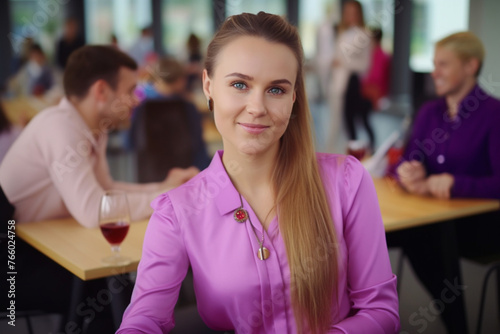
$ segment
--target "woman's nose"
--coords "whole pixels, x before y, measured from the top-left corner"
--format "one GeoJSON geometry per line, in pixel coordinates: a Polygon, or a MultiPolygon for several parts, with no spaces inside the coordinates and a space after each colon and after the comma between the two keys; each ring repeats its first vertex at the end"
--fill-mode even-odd
{"type": "Polygon", "coordinates": [[[262,93],[256,92],[252,92],[248,98],[246,109],[249,113],[256,117],[266,114],[266,108],[265,103],[264,96],[262,93]]]}

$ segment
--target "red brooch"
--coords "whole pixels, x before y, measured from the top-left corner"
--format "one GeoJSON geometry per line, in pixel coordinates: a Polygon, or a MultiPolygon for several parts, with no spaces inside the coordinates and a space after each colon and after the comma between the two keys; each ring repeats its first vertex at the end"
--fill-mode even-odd
{"type": "Polygon", "coordinates": [[[237,222],[241,223],[246,221],[248,217],[248,215],[247,211],[241,208],[240,208],[235,211],[233,216],[234,218],[237,222]]]}

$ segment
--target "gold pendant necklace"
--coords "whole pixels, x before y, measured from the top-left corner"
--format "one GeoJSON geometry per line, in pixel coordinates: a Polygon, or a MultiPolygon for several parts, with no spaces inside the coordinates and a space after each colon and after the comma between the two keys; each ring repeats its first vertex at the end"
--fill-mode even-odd
{"type": "Polygon", "coordinates": [[[269,258],[271,252],[267,248],[263,246],[264,242],[265,234],[262,230],[262,239],[259,238],[255,229],[252,223],[249,215],[247,211],[243,208],[243,204],[241,194],[239,194],[241,206],[234,212],[233,217],[236,221],[240,223],[244,223],[248,219],[252,228],[254,234],[259,244],[259,248],[257,252],[257,257],[263,261],[269,258]]]}

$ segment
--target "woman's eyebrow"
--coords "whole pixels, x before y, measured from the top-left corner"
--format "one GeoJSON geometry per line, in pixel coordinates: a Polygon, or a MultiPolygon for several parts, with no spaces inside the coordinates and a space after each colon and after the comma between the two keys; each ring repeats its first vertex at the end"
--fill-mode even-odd
{"type": "Polygon", "coordinates": [[[250,76],[249,76],[241,73],[233,72],[235,73],[231,73],[225,76],[226,77],[228,77],[233,76],[238,77],[242,79],[252,81],[254,78],[250,76]]]}
{"type": "MultiPolygon", "coordinates": [[[[254,80],[254,78],[250,76],[240,73],[235,72],[227,75],[224,77],[229,77],[233,76],[238,77],[242,79],[250,81],[254,80]]],[[[292,84],[289,80],[285,79],[277,79],[279,80],[274,80],[270,83],[273,84],[287,84],[291,86],[292,86],[292,84]]]]}
{"type": "Polygon", "coordinates": [[[287,84],[291,86],[292,86],[292,84],[289,80],[285,79],[277,79],[279,80],[275,80],[270,83],[273,84],[287,84]]]}

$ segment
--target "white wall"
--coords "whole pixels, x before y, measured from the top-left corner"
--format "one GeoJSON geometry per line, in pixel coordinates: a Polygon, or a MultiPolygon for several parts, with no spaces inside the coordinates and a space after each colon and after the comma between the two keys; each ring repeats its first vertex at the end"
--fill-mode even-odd
{"type": "Polygon", "coordinates": [[[486,50],[486,59],[480,77],[480,82],[481,86],[495,96],[500,98],[500,16],[500,1],[496,0],[471,0],[470,5],[469,27],[471,31],[478,35],[484,43],[486,50]]]}

